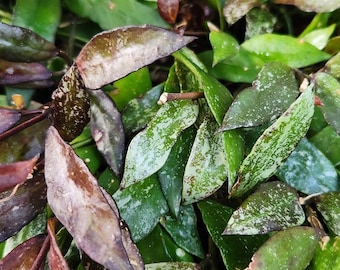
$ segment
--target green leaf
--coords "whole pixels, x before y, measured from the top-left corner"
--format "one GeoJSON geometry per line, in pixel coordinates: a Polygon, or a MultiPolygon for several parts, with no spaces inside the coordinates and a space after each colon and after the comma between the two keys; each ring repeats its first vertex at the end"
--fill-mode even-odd
{"type": "Polygon", "coordinates": [[[340,123],[339,119],[340,109],[340,83],[332,76],[325,73],[318,73],[315,78],[316,82],[316,88],[315,92],[322,102],[322,106],[320,106],[320,109],[324,115],[325,118],[330,125],[334,128],[336,132],[340,135],[340,123]]]}
{"type": "Polygon", "coordinates": [[[334,24],[324,28],[315,30],[305,35],[302,39],[307,42],[314,46],[318,49],[321,50],[325,48],[329,39],[333,33],[335,29],[336,25],[334,24]]]}
{"type": "Polygon", "coordinates": [[[253,253],[268,239],[268,235],[251,235],[247,236],[243,235],[222,235],[225,225],[232,214],[233,209],[213,201],[200,201],[197,205],[202,215],[203,221],[214,242],[217,246],[221,254],[224,263],[227,269],[244,269],[248,264],[253,253]]]}
{"type": "Polygon", "coordinates": [[[233,129],[241,127],[247,127],[258,126],[276,118],[284,112],[296,98],[299,94],[298,87],[293,70],[285,65],[278,63],[271,63],[264,66],[258,75],[257,79],[253,82],[252,87],[245,89],[239,94],[231,105],[228,111],[224,117],[222,125],[220,129],[221,131],[233,129]]]}
{"type": "Polygon", "coordinates": [[[168,215],[161,218],[160,222],[176,243],[182,248],[186,251],[200,258],[204,258],[204,254],[200,240],[197,228],[197,219],[196,214],[192,205],[186,206],[181,206],[179,214],[176,219],[168,215]]]}
{"type": "Polygon", "coordinates": [[[97,148],[96,145],[92,144],[93,145],[88,145],[80,147],[74,149],[75,153],[83,160],[93,175],[97,172],[101,165],[102,161],[102,157],[97,148]]]}
{"type": "Polygon", "coordinates": [[[305,138],[303,138],[284,164],[280,167],[276,173],[277,176],[282,180],[299,191],[309,195],[315,193],[324,193],[338,190],[339,186],[337,173],[331,162],[311,143],[305,138]]]}
{"type": "Polygon", "coordinates": [[[246,26],[245,39],[249,39],[257,35],[265,34],[267,33],[271,33],[274,31],[274,27],[277,22],[277,18],[271,13],[266,9],[260,8],[253,8],[253,9],[249,11],[246,15],[246,26]]]}
{"type": "Polygon", "coordinates": [[[252,262],[248,266],[247,270],[270,270],[274,269],[281,270],[291,269],[298,270],[305,270],[313,257],[316,248],[318,244],[318,238],[314,229],[309,227],[293,227],[277,233],[273,236],[257,251],[252,258],[252,262]]]}
{"type": "Polygon", "coordinates": [[[299,68],[311,65],[328,59],[330,55],[326,53],[319,50],[312,45],[308,43],[293,37],[275,34],[262,34],[254,37],[244,42],[241,46],[245,49],[256,54],[258,56],[266,63],[271,62],[280,62],[289,66],[293,68],[299,68]]]}
{"type": "Polygon", "coordinates": [[[133,241],[137,242],[142,239],[154,229],[162,216],[168,212],[168,207],[158,182],[157,175],[152,175],[146,179],[128,187],[123,190],[117,191],[113,196],[116,201],[118,207],[121,215],[127,224],[130,230],[133,241]]]}
{"type": "Polygon", "coordinates": [[[317,13],[313,18],[313,19],[303,31],[299,36],[301,38],[308,34],[309,33],[315,30],[326,27],[328,23],[331,13],[317,13]]]}
{"type": "Polygon", "coordinates": [[[311,263],[311,266],[316,270],[317,270],[340,269],[340,259],[339,255],[340,245],[340,239],[337,235],[336,237],[331,237],[317,247],[315,254],[311,263]]]}
{"type": "Polygon", "coordinates": [[[103,0],[92,1],[90,5],[87,0],[66,0],[65,2],[69,9],[82,17],[86,17],[99,24],[102,29],[110,29],[116,27],[128,25],[141,25],[148,24],[163,27],[167,27],[167,25],[160,16],[156,9],[154,9],[136,0],[117,0],[108,2],[103,0]]]}
{"type": "Polygon", "coordinates": [[[250,190],[258,184],[266,180],[277,171],[276,170],[281,164],[290,154],[300,140],[306,133],[308,129],[313,115],[314,107],[314,96],[312,92],[313,84],[307,88],[279,119],[266,129],[256,142],[248,156],[244,160],[240,168],[238,180],[232,188],[230,195],[232,197],[238,197],[250,190]]]}
{"type": "Polygon", "coordinates": [[[189,204],[200,200],[209,196],[219,189],[227,179],[227,163],[226,156],[223,145],[223,138],[221,133],[215,133],[218,126],[211,116],[207,115],[198,129],[185,170],[183,178],[183,183],[182,200],[184,204],[189,204]]]}
{"type": "Polygon", "coordinates": [[[112,168],[107,167],[100,175],[98,178],[98,182],[100,186],[104,188],[110,195],[112,195],[119,189],[120,185],[120,181],[111,169],[112,168]]]}
{"type": "Polygon", "coordinates": [[[336,78],[340,79],[340,52],[338,53],[330,59],[329,59],[325,65],[329,74],[336,78]]]}
{"type": "Polygon", "coordinates": [[[166,56],[183,47],[195,39],[194,37],[186,36],[182,36],[173,32],[164,29],[151,26],[126,26],[97,34],[83,47],[76,59],[75,62],[84,81],[85,86],[90,89],[97,89],[107,84],[117,80],[153,62],[158,59],[166,56]]]}
{"type": "Polygon", "coordinates": [[[183,100],[179,101],[174,101],[164,104],[159,110],[157,114],[146,129],[136,135],[132,140],[128,148],[126,157],[124,174],[121,186],[125,187],[148,177],[159,170],[165,163],[170,153],[172,147],[175,143],[179,134],[194,123],[198,114],[198,105],[190,101],[183,100]]]}
{"type": "Polygon", "coordinates": [[[317,205],[316,203],[317,208],[320,212],[329,230],[330,230],[337,235],[340,236],[340,193],[338,192],[332,192],[328,193],[322,194],[317,197],[317,205]]]}
{"type": "Polygon", "coordinates": [[[275,182],[263,183],[253,194],[248,197],[232,215],[223,233],[227,235],[236,234],[248,235],[259,234],[265,234],[274,231],[281,230],[286,228],[303,224],[305,217],[304,212],[299,202],[297,193],[294,189],[283,183],[276,181],[275,182]]]}

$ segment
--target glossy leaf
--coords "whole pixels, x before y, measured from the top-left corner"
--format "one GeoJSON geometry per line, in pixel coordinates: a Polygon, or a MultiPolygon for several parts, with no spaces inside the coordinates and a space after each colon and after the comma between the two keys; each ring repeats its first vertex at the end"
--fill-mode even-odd
{"type": "Polygon", "coordinates": [[[46,142],[46,153],[50,153],[45,158],[45,172],[46,182],[48,189],[47,194],[48,202],[54,214],[66,228],[73,237],[78,247],[82,249],[85,253],[95,261],[110,269],[142,269],[142,264],[139,255],[135,253],[132,242],[127,245],[125,241],[125,229],[120,227],[121,222],[114,202],[110,196],[103,190],[99,186],[96,179],[92,176],[83,161],[75,155],[71,147],[66,144],[62,139],[55,128],[51,127],[48,131],[46,142]]]}
{"type": "Polygon", "coordinates": [[[233,0],[225,3],[225,5],[223,9],[223,14],[225,18],[229,25],[232,25],[245,15],[253,8],[260,5],[260,1],[258,0],[252,0],[248,1],[240,0],[233,0]]]}
{"type": "Polygon", "coordinates": [[[244,160],[240,168],[238,180],[232,188],[230,196],[233,197],[238,197],[250,190],[258,184],[268,179],[291,153],[299,141],[306,133],[309,127],[313,115],[314,107],[314,96],[312,92],[313,85],[310,85],[291,105],[283,115],[274,122],[271,126],[267,128],[256,142],[248,156],[244,160]]]}
{"type": "Polygon", "coordinates": [[[227,179],[227,163],[226,156],[223,145],[223,138],[221,133],[214,134],[218,126],[212,117],[207,116],[199,128],[194,142],[191,151],[185,170],[183,178],[183,183],[182,200],[184,204],[189,204],[198,201],[211,195],[219,189],[227,179]]]}
{"type": "Polygon", "coordinates": [[[120,186],[120,182],[119,180],[112,170],[108,167],[99,175],[98,180],[99,185],[105,189],[110,195],[112,195],[118,190],[120,186]]]}
{"type": "Polygon", "coordinates": [[[169,215],[165,216],[161,218],[160,222],[176,243],[182,248],[186,251],[200,258],[204,258],[204,254],[202,246],[200,240],[197,228],[197,219],[196,214],[192,205],[182,206],[179,213],[178,217],[175,219],[169,215]]]}
{"type": "Polygon", "coordinates": [[[15,26],[11,26],[0,22],[0,34],[1,38],[0,47],[0,58],[8,61],[19,62],[28,62],[41,61],[49,59],[57,55],[58,51],[54,44],[49,42],[40,36],[29,30],[25,28],[15,26]]]}
{"type": "Polygon", "coordinates": [[[237,96],[224,117],[222,125],[220,129],[221,131],[233,129],[241,127],[247,127],[258,126],[276,118],[284,112],[296,98],[299,94],[298,87],[293,70],[283,64],[277,63],[271,63],[264,66],[258,75],[257,79],[253,81],[252,87],[245,89],[237,96]]]}
{"type": "Polygon", "coordinates": [[[101,33],[95,36],[84,46],[76,59],[76,64],[87,88],[93,89],[97,89],[147,65],[160,58],[165,57],[189,43],[195,38],[191,37],[185,37],[163,29],[150,26],[143,26],[141,27],[131,26],[129,27],[124,27],[101,33]]]}
{"type": "Polygon", "coordinates": [[[117,176],[122,176],[123,164],[125,149],[125,136],[122,123],[121,116],[114,103],[111,98],[106,95],[104,91],[98,90],[96,91],[90,91],[91,109],[91,119],[90,123],[92,135],[96,143],[98,149],[103,155],[107,163],[117,176]]]}
{"type": "Polygon", "coordinates": [[[252,194],[244,201],[243,201],[238,209],[234,211],[223,233],[227,235],[234,234],[250,235],[255,234],[263,234],[303,224],[305,217],[304,212],[299,202],[297,192],[292,188],[280,182],[275,181],[275,182],[264,183],[252,194]]]}
{"type": "Polygon", "coordinates": [[[315,30],[303,36],[303,40],[309,43],[314,46],[320,50],[324,49],[329,39],[333,33],[335,29],[336,25],[334,24],[324,28],[315,30]]]}
{"type": "Polygon", "coordinates": [[[54,125],[64,140],[69,141],[80,135],[83,129],[89,121],[89,116],[90,100],[88,92],[85,89],[83,82],[75,65],[72,65],[62,78],[57,89],[53,92],[52,97],[54,108],[54,125]]]}
{"type": "Polygon", "coordinates": [[[137,242],[142,239],[152,231],[159,221],[159,220],[164,214],[168,212],[168,207],[165,199],[158,182],[157,176],[153,175],[146,179],[117,192],[113,196],[116,201],[122,217],[129,226],[133,240],[137,242]]]}
{"type": "Polygon", "coordinates": [[[97,173],[98,169],[101,167],[103,160],[102,156],[98,150],[96,145],[94,144],[90,144],[92,145],[88,145],[81,147],[74,148],[75,153],[83,160],[91,172],[93,174],[97,173]]]}
{"type": "Polygon", "coordinates": [[[277,233],[268,240],[265,244],[261,246],[259,250],[255,252],[251,262],[246,270],[259,270],[284,269],[305,270],[313,256],[318,243],[318,238],[313,228],[307,227],[293,227],[277,233]]]}
{"type": "Polygon", "coordinates": [[[15,192],[11,196],[12,190],[10,190],[0,193],[0,198],[1,202],[0,207],[0,243],[16,233],[27,224],[45,208],[46,202],[46,187],[45,180],[42,174],[39,173],[19,186],[15,192]]]}
{"type": "Polygon", "coordinates": [[[311,263],[311,265],[315,270],[319,270],[336,269],[340,268],[340,257],[338,256],[340,248],[340,240],[338,236],[331,236],[323,243],[318,246],[316,250],[315,254],[311,263]]]}
{"type": "Polygon", "coordinates": [[[319,98],[323,104],[320,108],[323,114],[328,123],[334,128],[336,132],[340,135],[340,123],[339,119],[340,109],[340,83],[332,76],[325,73],[318,73],[316,76],[316,91],[315,89],[316,94],[319,98]]]}
{"type": "Polygon", "coordinates": [[[171,24],[173,24],[176,22],[177,14],[178,16],[179,4],[179,0],[157,0],[157,4],[159,13],[163,19],[167,22],[171,24]]]}
{"type": "Polygon", "coordinates": [[[279,178],[296,189],[306,194],[323,193],[339,190],[339,186],[337,173],[331,162],[311,143],[307,139],[303,138],[299,143],[296,148],[291,154],[287,160],[279,169],[276,173],[279,178]]]}
{"type": "Polygon", "coordinates": [[[179,134],[194,123],[198,114],[198,105],[190,101],[181,100],[179,101],[168,102],[161,107],[147,128],[135,136],[128,147],[125,164],[125,169],[121,186],[125,187],[148,177],[159,170],[164,164],[179,134]]]}
{"type": "Polygon", "coordinates": [[[147,270],[157,270],[161,269],[164,270],[199,270],[202,268],[197,264],[189,262],[162,262],[160,263],[155,263],[146,265],[145,268],[147,270]]]}
{"type": "Polygon", "coordinates": [[[16,269],[27,270],[31,269],[42,247],[46,237],[45,235],[38,235],[26,241],[18,246],[5,257],[0,261],[0,269],[16,269]]]}
{"type": "Polygon", "coordinates": [[[338,192],[331,192],[329,193],[321,194],[317,199],[317,208],[320,212],[328,228],[334,233],[339,236],[340,234],[340,193],[338,192]]]}
{"type": "Polygon", "coordinates": [[[202,215],[203,221],[212,239],[217,246],[227,269],[244,269],[248,264],[253,253],[268,239],[268,235],[222,235],[225,225],[232,214],[233,209],[213,201],[200,201],[197,205],[202,215]]]}
{"type": "Polygon", "coordinates": [[[299,68],[307,66],[326,60],[330,57],[327,53],[319,50],[309,43],[305,42],[293,37],[275,34],[265,34],[261,35],[255,36],[241,44],[242,47],[247,50],[254,53],[259,57],[266,63],[273,62],[280,62],[289,66],[292,68],[299,68]]]}
{"type": "Polygon", "coordinates": [[[331,1],[323,0],[275,0],[274,3],[281,4],[295,5],[295,6],[304,11],[309,12],[315,12],[319,13],[326,12],[330,12],[340,7],[340,3],[331,1]]]}
{"type": "Polygon", "coordinates": [[[16,110],[7,109],[3,108],[0,108],[0,134],[9,129],[13,126],[20,120],[21,116],[20,112],[16,110]]]}

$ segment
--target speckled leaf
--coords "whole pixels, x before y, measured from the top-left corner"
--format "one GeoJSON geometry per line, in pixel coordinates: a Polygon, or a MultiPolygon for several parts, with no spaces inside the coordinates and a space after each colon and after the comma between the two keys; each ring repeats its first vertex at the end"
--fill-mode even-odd
{"type": "Polygon", "coordinates": [[[252,258],[252,261],[245,270],[260,270],[285,269],[304,270],[309,264],[313,256],[318,243],[318,238],[314,229],[309,227],[293,227],[277,233],[273,236],[257,251],[252,258]]]}
{"type": "Polygon", "coordinates": [[[91,118],[90,123],[92,135],[96,143],[98,149],[103,155],[107,163],[117,176],[122,176],[123,162],[125,151],[125,136],[120,113],[117,109],[112,99],[105,94],[102,90],[97,90],[95,91],[89,91],[91,103],[91,118]]]}
{"type": "Polygon", "coordinates": [[[328,228],[334,233],[339,236],[340,236],[340,193],[338,192],[331,192],[329,193],[322,194],[316,199],[318,200],[317,204],[317,208],[320,212],[328,228]]]}
{"type": "Polygon", "coordinates": [[[340,269],[340,258],[339,254],[340,246],[340,238],[337,236],[330,236],[324,243],[320,243],[315,252],[315,254],[311,263],[312,269],[319,270],[340,269]]]}
{"type": "Polygon", "coordinates": [[[224,117],[220,130],[228,130],[243,127],[247,127],[258,126],[270,120],[274,119],[283,113],[296,98],[299,94],[298,87],[293,70],[287,66],[279,63],[271,63],[264,66],[258,75],[257,79],[253,82],[252,87],[245,89],[237,96],[224,117]]]}
{"type": "Polygon", "coordinates": [[[315,78],[316,82],[316,94],[322,102],[322,106],[320,108],[324,116],[327,121],[336,131],[340,136],[340,122],[339,118],[340,112],[340,83],[332,76],[325,73],[318,73],[315,78]]]}
{"type": "Polygon", "coordinates": [[[227,1],[223,9],[223,14],[228,24],[232,25],[245,15],[253,8],[260,5],[261,2],[258,0],[230,0],[232,1],[227,1]]]}
{"type": "Polygon", "coordinates": [[[211,44],[213,48],[213,61],[212,65],[215,66],[216,64],[222,60],[228,59],[238,53],[239,49],[239,45],[236,39],[232,36],[224,32],[218,31],[211,31],[209,34],[209,39],[211,44]]]}
{"type": "Polygon", "coordinates": [[[52,127],[48,130],[46,144],[45,169],[48,202],[53,212],[58,219],[65,227],[73,237],[78,247],[82,249],[85,253],[95,261],[110,269],[142,269],[142,263],[137,252],[130,248],[131,245],[126,243],[126,231],[121,226],[121,220],[113,199],[99,186],[97,181],[91,174],[82,160],[76,156],[71,147],[64,142],[54,127],[52,127]]]}
{"type": "Polygon", "coordinates": [[[227,235],[236,234],[248,235],[259,234],[265,234],[270,232],[284,229],[290,227],[300,225],[304,222],[305,218],[304,212],[299,202],[297,193],[294,189],[283,183],[276,181],[275,182],[263,183],[253,194],[248,197],[232,215],[223,233],[227,235]]]}
{"type": "Polygon", "coordinates": [[[62,78],[57,89],[53,92],[52,97],[54,108],[54,125],[63,139],[69,142],[79,135],[80,135],[83,129],[89,121],[89,116],[90,100],[89,95],[85,89],[83,82],[75,65],[72,65],[62,78]]]}
{"type": "Polygon", "coordinates": [[[186,206],[181,206],[179,214],[176,219],[169,215],[167,215],[161,218],[160,222],[176,243],[182,248],[186,251],[200,258],[204,258],[204,254],[197,228],[197,219],[196,214],[192,205],[186,206]]]}
{"type": "Polygon", "coordinates": [[[285,163],[280,167],[276,173],[277,176],[291,186],[300,191],[306,194],[320,193],[324,193],[332,191],[337,191],[339,187],[337,172],[331,162],[322,154],[318,148],[317,148],[304,137],[299,143],[296,148],[291,154],[285,163]]]}
{"type": "Polygon", "coordinates": [[[257,35],[265,34],[274,32],[277,21],[276,15],[269,11],[269,10],[260,7],[258,8],[254,8],[247,13],[246,16],[246,25],[245,40],[249,39],[257,35]]]}
{"type": "Polygon", "coordinates": [[[274,0],[274,3],[279,4],[295,5],[295,6],[304,11],[309,12],[315,12],[320,13],[327,12],[331,12],[335,10],[340,7],[340,3],[336,1],[321,0],[274,0]]]}
{"type": "Polygon", "coordinates": [[[326,68],[330,75],[334,76],[334,77],[339,79],[340,77],[340,52],[339,52],[329,60],[327,62],[325,65],[326,68]]]}
{"type": "Polygon", "coordinates": [[[198,112],[198,105],[191,101],[185,100],[176,101],[168,102],[159,109],[156,115],[145,130],[142,131],[133,138],[128,148],[126,157],[124,174],[121,186],[125,187],[148,177],[159,170],[164,164],[180,132],[193,124],[197,118],[198,112]]]}
{"type": "Polygon", "coordinates": [[[97,89],[120,78],[149,64],[160,58],[164,57],[183,47],[194,39],[193,37],[186,37],[167,30],[151,26],[130,26],[113,29],[109,31],[103,32],[95,36],[84,46],[76,59],[76,64],[84,81],[86,87],[92,89],[97,89]]]}
{"type": "Polygon", "coordinates": [[[162,262],[158,263],[154,263],[145,265],[145,269],[148,270],[161,270],[159,269],[166,270],[200,270],[201,268],[198,264],[189,262],[162,262]]]}
{"type": "Polygon", "coordinates": [[[184,204],[189,204],[200,200],[209,196],[219,189],[227,179],[227,163],[226,156],[223,145],[223,138],[221,133],[215,133],[218,126],[212,117],[207,116],[199,128],[186,166],[183,178],[183,183],[182,200],[184,204]]]}
{"type": "Polygon", "coordinates": [[[256,142],[248,156],[244,160],[240,168],[238,180],[232,188],[230,195],[232,197],[238,197],[250,190],[258,184],[268,179],[291,153],[299,141],[306,133],[309,127],[314,111],[314,96],[312,92],[313,83],[291,104],[291,105],[288,109],[279,119],[266,129],[256,142]]]}
{"type": "Polygon", "coordinates": [[[203,221],[212,239],[219,249],[224,263],[227,269],[244,269],[249,263],[251,257],[256,250],[268,239],[268,235],[222,235],[225,225],[232,214],[233,209],[213,201],[200,201],[197,205],[202,215],[203,221]]]}
{"type": "Polygon", "coordinates": [[[15,110],[0,108],[0,134],[9,129],[13,126],[21,119],[21,115],[19,111],[15,110]]]}
{"type": "Polygon", "coordinates": [[[168,206],[160,187],[156,175],[153,175],[148,178],[124,189],[116,192],[113,196],[116,201],[118,207],[122,217],[126,222],[131,232],[132,239],[137,242],[143,238],[152,231],[163,215],[168,212],[168,206]]]}
{"type": "Polygon", "coordinates": [[[308,66],[328,59],[330,55],[324,52],[319,50],[312,45],[306,42],[301,41],[300,39],[289,36],[274,34],[264,34],[262,35],[254,36],[254,37],[244,42],[241,46],[247,50],[256,53],[263,61],[267,63],[272,62],[280,62],[289,66],[292,68],[298,68],[308,66]]]}

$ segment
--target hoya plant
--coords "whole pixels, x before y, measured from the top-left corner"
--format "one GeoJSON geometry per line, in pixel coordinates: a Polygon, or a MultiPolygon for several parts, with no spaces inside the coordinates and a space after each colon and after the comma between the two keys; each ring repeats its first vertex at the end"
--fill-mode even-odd
{"type": "Polygon", "coordinates": [[[340,269],[340,187],[339,183],[340,145],[340,4],[335,1],[234,0],[224,1],[143,1],[131,0],[125,1],[16,0],[0,4],[0,224],[0,269],[293,269],[340,269]]]}

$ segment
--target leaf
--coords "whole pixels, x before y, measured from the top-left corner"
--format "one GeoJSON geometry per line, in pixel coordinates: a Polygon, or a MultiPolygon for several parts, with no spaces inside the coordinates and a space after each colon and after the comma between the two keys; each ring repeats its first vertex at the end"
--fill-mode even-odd
{"type": "Polygon", "coordinates": [[[340,109],[340,83],[332,76],[325,73],[318,73],[315,78],[316,82],[316,88],[315,93],[320,99],[323,105],[319,107],[325,118],[330,125],[334,128],[336,132],[340,135],[340,123],[339,119],[340,109]]]}
{"type": "Polygon", "coordinates": [[[250,190],[258,184],[264,181],[274,174],[276,170],[281,164],[290,154],[292,152],[299,141],[306,133],[309,127],[313,115],[314,107],[314,97],[312,92],[313,84],[311,84],[291,105],[276,122],[266,129],[256,142],[248,156],[244,160],[240,168],[238,180],[232,188],[230,195],[232,197],[238,197],[250,190]]]}
{"type": "Polygon", "coordinates": [[[174,24],[176,22],[177,14],[178,16],[179,4],[179,0],[157,0],[157,4],[159,13],[164,20],[168,23],[170,24],[174,24]]]}
{"type": "Polygon", "coordinates": [[[329,59],[325,65],[330,75],[334,77],[339,79],[340,77],[340,52],[338,53],[330,59],[329,59]]]}
{"type": "Polygon", "coordinates": [[[189,43],[195,38],[191,37],[185,37],[160,28],[149,26],[142,26],[140,27],[132,26],[113,29],[114,30],[103,32],[93,37],[82,49],[75,61],[85,85],[88,89],[97,89],[147,65],[160,58],[165,57],[189,43]]]}
{"type": "Polygon", "coordinates": [[[231,25],[238,21],[241,18],[245,15],[253,8],[260,5],[261,2],[258,0],[246,0],[248,1],[242,0],[233,0],[226,2],[226,3],[223,9],[223,14],[228,24],[231,25]]]}
{"type": "Polygon", "coordinates": [[[156,175],[152,175],[146,179],[128,187],[123,190],[117,191],[113,196],[117,204],[122,217],[129,226],[133,240],[137,242],[142,239],[151,232],[164,214],[168,212],[168,207],[166,201],[159,185],[158,180],[156,175]]]}
{"type": "Polygon", "coordinates": [[[19,62],[30,62],[41,61],[49,59],[57,55],[59,50],[53,45],[55,44],[49,42],[40,36],[29,30],[21,27],[11,26],[0,22],[0,34],[1,38],[0,47],[0,58],[8,61],[19,62]]]}
{"type": "Polygon", "coordinates": [[[317,49],[317,48],[302,40],[289,36],[274,34],[264,34],[262,35],[255,36],[241,44],[241,48],[242,47],[250,52],[254,53],[259,57],[266,63],[273,62],[279,62],[287,65],[293,68],[299,68],[307,66],[329,59],[330,55],[317,49]]]}
{"type": "Polygon", "coordinates": [[[54,107],[54,125],[64,140],[71,141],[81,133],[83,129],[89,121],[89,116],[90,100],[89,95],[85,88],[83,82],[75,65],[72,65],[62,78],[57,88],[52,95],[52,100],[54,107]]]}
{"type": "Polygon", "coordinates": [[[331,236],[330,238],[321,245],[321,243],[316,249],[316,250],[315,254],[311,263],[311,266],[316,270],[338,269],[340,266],[340,258],[338,255],[340,247],[340,240],[338,236],[333,237],[331,236]]]}
{"type": "Polygon", "coordinates": [[[46,207],[46,186],[44,177],[41,173],[37,173],[30,179],[29,179],[19,186],[16,191],[10,190],[0,193],[0,217],[1,215],[0,224],[0,243],[16,233],[40,213],[46,207]]]}
{"type": "Polygon", "coordinates": [[[170,153],[172,147],[175,143],[180,133],[194,123],[198,114],[198,106],[191,101],[183,100],[178,101],[174,101],[164,104],[150,123],[148,127],[133,138],[128,148],[125,162],[125,166],[123,178],[121,186],[125,187],[148,177],[159,170],[165,163],[170,153]]]}
{"type": "Polygon", "coordinates": [[[78,157],[79,157],[84,161],[86,165],[89,169],[92,174],[96,174],[99,168],[101,167],[103,160],[102,156],[98,150],[96,145],[95,144],[92,144],[84,146],[81,147],[73,148],[78,157]]]}
{"type": "Polygon", "coordinates": [[[223,145],[223,138],[221,133],[214,134],[218,126],[212,117],[206,116],[203,122],[198,129],[196,137],[192,147],[190,155],[186,165],[183,180],[182,202],[186,205],[198,201],[209,196],[218,190],[223,185],[227,178],[227,163],[226,156],[223,145]]]}
{"type": "Polygon", "coordinates": [[[337,173],[331,162],[322,154],[318,148],[317,148],[305,138],[303,138],[284,164],[280,166],[276,174],[279,178],[299,191],[309,195],[315,193],[324,193],[332,191],[337,191],[339,188],[338,178],[337,173]]]}
{"type": "Polygon", "coordinates": [[[143,24],[155,25],[161,27],[167,27],[167,25],[158,14],[157,10],[147,5],[134,0],[117,0],[109,2],[103,1],[97,1],[93,4],[89,5],[88,0],[66,0],[65,2],[68,8],[79,16],[88,18],[92,21],[98,23],[102,29],[110,29],[121,26],[130,25],[145,25],[143,24]]]}
{"type": "Polygon", "coordinates": [[[294,189],[283,183],[276,181],[272,182],[264,183],[239,206],[233,213],[223,233],[227,235],[234,234],[250,235],[255,234],[264,234],[303,224],[305,217],[304,212],[299,202],[297,193],[294,189]]]}
{"type": "Polygon", "coordinates": [[[175,219],[168,215],[161,218],[160,222],[176,243],[182,248],[186,251],[200,258],[204,258],[204,254],[202,246],[197,228],[197,219],[196,214],[192,205],[182,206],[180,209],[179,216],[175,219]]]}
{"type": "Polygon", "coordinates": [[[298,87],[293,70],[283,64],[277,63],[271,63],[266,65],[265,65],[259,73],[257,79],[253,82],[252,87],[246,89],[239,93],[229,108],[223,120],[220,131],[229,130],[241,127],[247,127],[258,126],[276,118],[284,112],[296,98],[298,95],[298,87]]]}
{"type": "Polygon", "coordinates": [[[249,11],[246,15],[246,27],[245,38],[246,40],[258,35],[269,33],[271,33],[274,31],[276,23],[277,23],[277,19],[274,14],[273,14],[267,10],[262,8],[253,8],[253,9],[249,11]]]}
{"type": "Polygon", "coordinates": [[[330,230],[337,235],[340,236],[340,193],[338,192],[332,192],[328,193],[322,194],[317,197],[317,205],[316,203],[317,208],[320,212],[326,224],[329,229],[330,230]]]}
{"type": "Polygon", "coordinates": [[[319,29],[312,31],[304,36],[303,35],[303,40],[309,43],[314,46],[320,50],[324,49],[329,39],[333,33],[335,29],[336,25],[334,24],[333,24],[329,26],[321,29],[319,29]]]}
{"type": "Polygon", "coordinates": [[[197,205],[202,215],[203,221],[212,239],[217,246],[221,254],[224,263],[227,269],[244,269],[248,264],[253,253],[268,239],[268,235],[222,235],[225,225],[232,214],[233,209],[213,201],[200,201],[197,205]]]}
{"type": "Polygon", "coordinates": [[[98,149],[103,155],[107,163],[118,177],[122,175],[124,155],[125,155],[125,137],[122,123],[121,116],[114,103],[102,90],[98,90],[96,91],[89,91],[91,103],[91,119],[90,123],[92,135],[96,143],[98,149]]]}
{"type": "Polygon", "coordinates": [[[147,270],[160,270],[158,269],[167,270],[200,270],[201,268],[198,264],[189,262],[162,262],[158,263],[154,263],[146,265],[145,268],[147,270]]]}
{"type": "Polygon", "coordinates": [[[99,186],[96,179],[92,176],[83,161],[75,155],[71,147],[64,142],[54,127],[50,127],[47,134],[46,145],[45,170],[46,183],[48,188],[47,193],[48,202],[54,214],[66,228],[73,237],[78,247],[82,249],[88,256],[105,267],[111,269],[142,269],[142,263],[138,254],[130,250],[132,242],[127,246],[124,239],[124,228],[119,227],[121,222],[114,202],[110,196],[105,193],[99,186]]]}
{"type": "Polygon", "coordinates": [[[313,257],[315,250],[318,244],[318,239],[316,233],[313,228],[307,227],[293,227],[277,233],[268,240],[265,244],[261,246],[259,250],[255,252],[251,262],[246,270],[258,270],[285,269],[304,270],[306,268],[313,257]]]}
{"type": "Polygon", "coordinates": [[[21,119],[21,114],[19,111],[10,109],[0,108],[0,134],[11,128],[13,126],[21,119]]]}
{"type": "Polygon", "coordinates": [[[319,13],[326,12],[331,12],[335,10],[340,7],[340,4],[336,2],[324,0],[278,0],[274,0],[274,3],[279,4],[283,4],[294,5],[300,9],[307,12],[315,12],[319,13]]]}
{"type": "Polygon", "coordinates": [[[27,270],[31,269],[42,247],[46,237],[45,235],[38,235],[26,241],[18,246],[5,257],[0,261],[0,269],[18,269],[27,270]]]}

